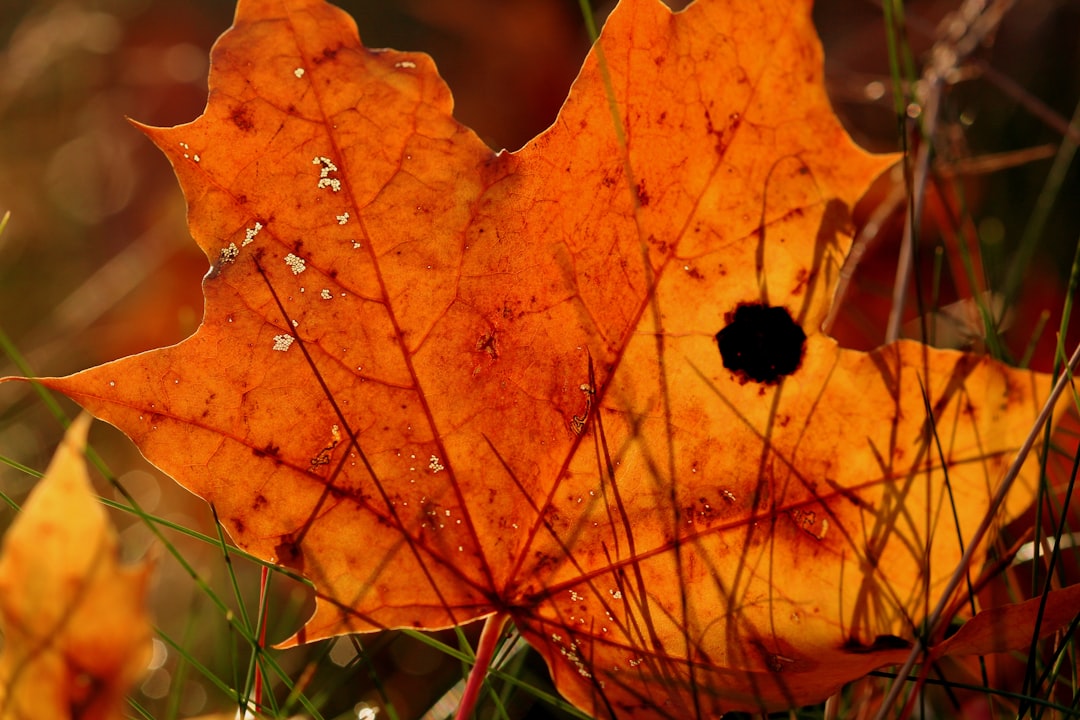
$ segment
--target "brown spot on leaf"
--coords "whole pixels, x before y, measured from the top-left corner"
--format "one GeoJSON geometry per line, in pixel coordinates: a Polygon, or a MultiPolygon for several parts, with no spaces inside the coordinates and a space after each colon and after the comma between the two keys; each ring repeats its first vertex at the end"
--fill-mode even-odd
{"type": "Polygon", "coordinates": [[[271,441],[261,448],[253,448],[252,451],[253,455],[260,458],[264,457],[277,458],[280,456],[280,447],[276,445],[271,441]]]}
{"type": "Polygon", "coordinates": [[[293,568],[302,573],[304,570],[304,560],[301,548],[294,538],[292,534],[282,535],[280,542],[275,547],[275,555],[278,563],[285,566],[293,568]]]}
{"type": "Polygon", "coordinates": [[[479,352],[484,352],[488,354],[490,358],[494,360],[498,358],[498,353],[496,345],[496,338],[495,331],[493,330],[483,334],[477,339],[475,350],[479,352]]]}
{"type": "Polygon", "coordinates": [[[636,191],[638,202],[641,207],[647,207],[649,204],[651,199],[646,189],[645,180],[640,180],[636,188],[636,191]]]}
{"type": "Polygon", "coordinates": [[[238,105],[231,110],[230,119],[237,128],[246,133],[254,131],[254,126],[249,109],[243,105],[238,105]]]}

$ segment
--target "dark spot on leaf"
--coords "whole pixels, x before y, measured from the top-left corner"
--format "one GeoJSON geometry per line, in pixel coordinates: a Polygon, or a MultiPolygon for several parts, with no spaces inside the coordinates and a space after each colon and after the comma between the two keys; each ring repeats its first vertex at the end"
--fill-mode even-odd
{"type": "Polygon", "coordinates": [[[793,374],[800,366],[803,355],[806,336],[802,328],[794,321],[786,308],[755,303],[741,305],[724,317],[728,324],[715,335],[724,367],[736,373],[741,382],[751,381],[767,385],[777,383],[782,377],[793,374]]]}
{"type": "Polygon", "coordinates": [[[809,272],[806,268],[800,268],[795,277],[796,285],[792,292],[793,295],[801,295],[804,291],[810,279],[812,278],[814,274],[809,272]]]}
{"type": "Polygon", "coordinates": [[[288,566],[303,572],[304,561],[300,546],[294,539],[292,534],[282,536],[281,540],[275,547],[275,556],[279,564],[288,566]]]}
{"type": "Polygon", "coordinates": [[[645,183],[642,179],[637,185],[636,192],[639,203],[641,207],[649,206],[650,198],[646,190],[645,183]]]}
{"type": "Polygon", "coordinates": [[[233,529],[236,534],[243,534],[245,530],[245,523],[239,518],[233,518],[232,521],[233,529]]]}
{"type": "Polygon", "coordinates": [[[264,495],[258,494],[255,499],[252,506],[252,511],[258,511],[267,504],[267,500],[264,495]]]}
{"type": "Polygon", "coordinates": [[[267,456],[275,458],[279,456],[280,452],[279,446],[275,446],[272,442],[266,445],[262,448],[253,448],[252,451],[256,457],[267,457],[267,456]]]}
{"type": "Polygon", "coordinates": [[[251,121],[250,113],[246,106],[240,106],[234,107],[230,115],[230,119],[237,128],[245,132],[250,132],[255,128],[252,119],[251,121]]]}
{"type": "Polygon", "coordinates": [[[492,360],[499,358],[498,351],[496,345],[495,331],[493,329],[491,332],[483,333],[477,340],[475,348],[476,352],[486,352],[492,360]]]}
{"type": "Polygon", "coordinates": [[[699,497],[696,503],[686,506],[683,510],[683,514],[687,521],[696,524],[708,527],[717,519],[717,512],[707,497],[699,497]]]}
{"type": "Polygon", "coordinates": [[[909,641],[899,637],[891,635],[877,635],[872,644],[867,645],[854,638],[849,638],[844,644],[842,649],[847,652],[855,654],[868,654],[890,650],[909,650],[913,644],[909,641]]]}

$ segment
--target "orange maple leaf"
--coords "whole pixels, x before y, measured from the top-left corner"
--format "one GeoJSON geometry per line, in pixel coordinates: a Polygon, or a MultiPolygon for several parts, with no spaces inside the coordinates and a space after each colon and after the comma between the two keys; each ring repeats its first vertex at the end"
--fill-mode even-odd
{"type": "Polygon", "coordinates": [[[207,111],[191,125],[145,131],[169,157],[186,192],[192,234],[211,260],[203,325],[184,343],[46,382],[129,434],[150,461],[213,504],[242,548],[304,572],[317,586],[317,610],[295,641],[388,627],[441,628],[496,614],[509,617],[546,659],[562,693],[593,715],[688,717],[807,704],[896,657],[949,578],[1007,466],[1049,392],[1048,377],[904,341],[867,354],[843,349],[819,330],[851,240],[849,210],[870,181],[896,158],[869,155],[854,145],[828,107],[808,4],[700,3],[674,15],[655,0],[624,0],[614,12],[553,127],[515,153],[494,153],[451,117],[451,97],[426,55],[364,49],[350,18],[319,0],[240,0],[234,27],[215,45],[207,111]]]}
{"type": "Polygon", "coordinates": [[[52,719],[115,720],[125,717],[125,694],[146,670],[151,656],[151,628],[144,603],[152,565],[119,566],[117,536],[91,487],[82,456],[91,417],[84,415],[72,424],[47,471],[5,536],[0,561],[0,623],[4,632],[3,652],[0,656],[0,717],[4,720],[52,719]]]}

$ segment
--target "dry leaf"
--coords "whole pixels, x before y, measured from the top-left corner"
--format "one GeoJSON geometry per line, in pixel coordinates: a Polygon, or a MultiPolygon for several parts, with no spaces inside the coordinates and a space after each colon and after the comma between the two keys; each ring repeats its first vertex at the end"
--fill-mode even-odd
{"type": "Polygon", "coordinates": [[[1035,622],[1040,621],[1039,639],[1059,630],[1072,621],[1080,611],[1080,584],[1049,591],[1045,603],[1039,596],[1023,602],[986,609],[974,616],[954,634],[932,649],[932,655],[987,655],[995,653],[1013,651],[1027,651],[1032,645],[1035,622]]]}
{"type": "MultiPolygon", "coordinates": [[[[852,143],[829,108],[808,4],[702,2],[675,16],[655,0],[623,0],[586,63],[555,125],[517,153],[494,153],[451,117],[451,97],[426,55],[365,50],[349,17],[317,0],[241,0],[234,27],[214,47],[208,108],[193,124],[145,131],[169,157],[186,192],[192,233],[210,259],[204,322],[193,337],[178,345],[45,382],[125,431],[153,463],[214,504],[238,545],[306,573],[319,591],[316,613],[295,640],[388,627],[440,628],[504,612],[547,660],[561,692],[593,715],[688,717],[807,704],[894,658],[944,585],[1001,477],[1048,392],[1048,378],[980,358],[903,341],[868,354],[842,349],[819,330],[851,240],[850,207],[892,157],[869,156],[852,143]],[[960,517],[956,529],[944,484],[947,469],[960,517]]],[[[1021,486],[1005,516],[1028,501],[1021,486]]]]}
{"type": "Polygon", "coordinates": [[[144,603],[151,566],[121,567],[118,563],[117,537],[96,495],[92,492],[83,457],[90,417],[84,414],[72,424],[48,469],[5,536],[0,561],[0,619],[5,637],[0,661],[0,717],[4,720],[42,719],[115,720],[126,717],[126,693],[146,670],[151,654],[151,628],[144,603]]]}

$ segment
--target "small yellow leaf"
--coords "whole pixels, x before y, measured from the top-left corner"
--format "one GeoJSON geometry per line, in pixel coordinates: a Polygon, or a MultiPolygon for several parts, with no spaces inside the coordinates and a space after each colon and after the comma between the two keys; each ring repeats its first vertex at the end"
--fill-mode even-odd
{"type": "Polygon", "coordinates": [[[93,492],[82,456],[91,419],[85,414],[73,423],[45,474],[5,536],[0,557],[0,620],[5,638],[0,661],[0,720],[41,719],[118,720],[124,716],[126,692],[145,670],[151,655],[151,628],[144,603],[151,568],[149,562],[133,567],[119,567],[116,533],[93,492]]]}

